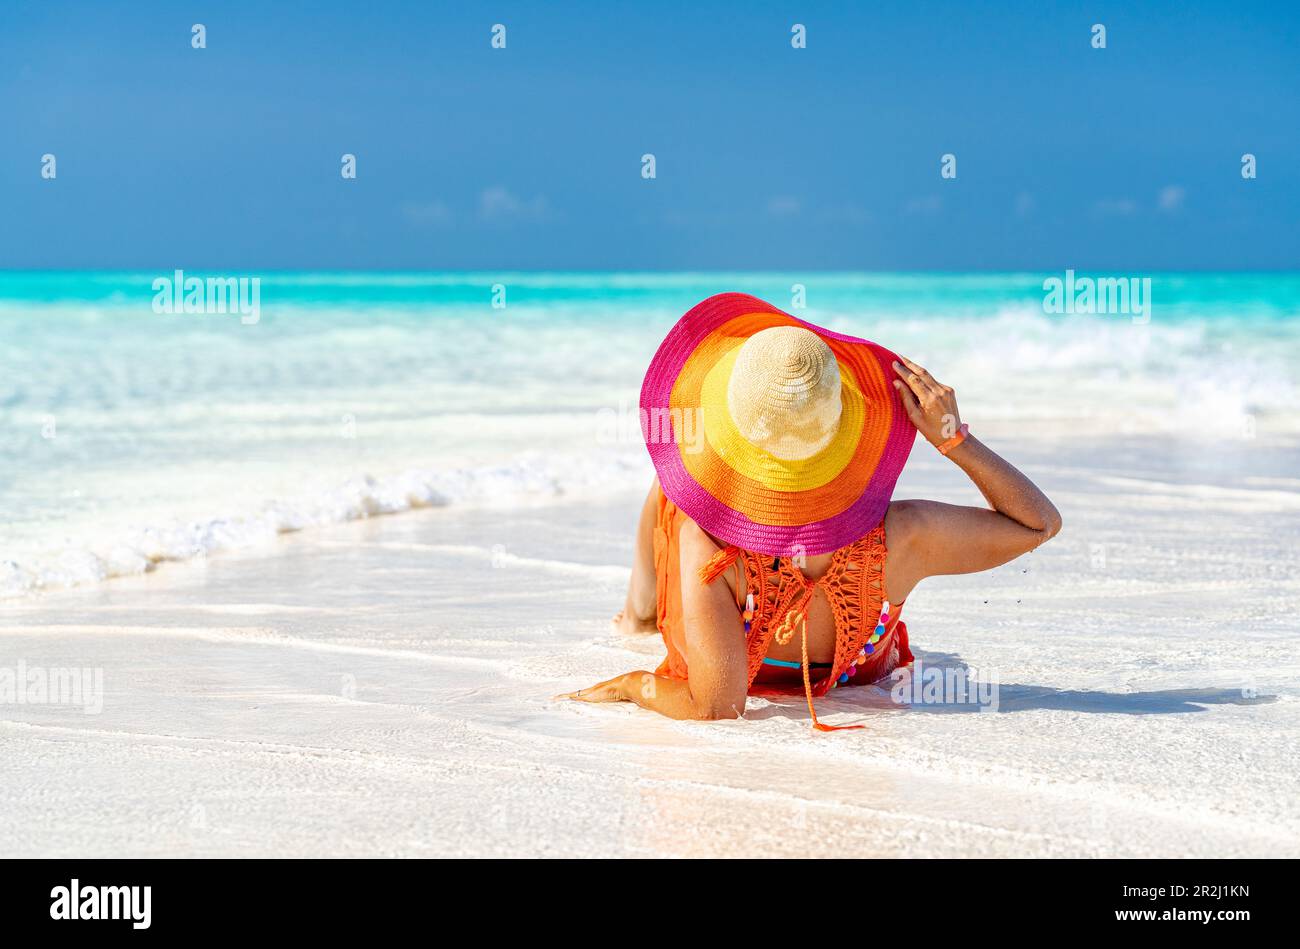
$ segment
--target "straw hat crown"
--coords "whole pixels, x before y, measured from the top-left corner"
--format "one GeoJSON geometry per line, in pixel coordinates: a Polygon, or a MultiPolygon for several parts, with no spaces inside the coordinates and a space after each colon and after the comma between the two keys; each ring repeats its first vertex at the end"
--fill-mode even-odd
{"type": "Polygon", "coordinates": [[[812,457],[832,443],[839,428],[842,411],[840,370],[832,350],[817,333],[799,326],[775,326],[752,334],[740,348],[727,387],[728,409],[740,434],[751,443],[782,460],[798,461],[812,457]]]}

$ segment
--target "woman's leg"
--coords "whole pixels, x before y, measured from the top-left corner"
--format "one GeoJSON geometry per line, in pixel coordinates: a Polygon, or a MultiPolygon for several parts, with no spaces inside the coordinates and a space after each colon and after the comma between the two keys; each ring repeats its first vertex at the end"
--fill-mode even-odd
{"type": "Polygon", "coordinates": [[[657,631],[656,618],[657,598],[653,540],[658,511],[659,484],[656,477],[641,510],[635,538],[634,560],[625,607],[614,619],[614,624],[621,633],[648,633],[657,631]]]}

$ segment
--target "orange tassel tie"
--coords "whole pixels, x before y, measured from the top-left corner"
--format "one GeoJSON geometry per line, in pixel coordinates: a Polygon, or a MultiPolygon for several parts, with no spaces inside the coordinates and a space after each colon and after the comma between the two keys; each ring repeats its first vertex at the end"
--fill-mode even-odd
{"type": "Polygon", "coordinates": [[[733,565],[740,555],[741,551],[738,547],[732,545],[716,553],[698,572],[701,582],[706,585],[711,583],[733,565]]]}

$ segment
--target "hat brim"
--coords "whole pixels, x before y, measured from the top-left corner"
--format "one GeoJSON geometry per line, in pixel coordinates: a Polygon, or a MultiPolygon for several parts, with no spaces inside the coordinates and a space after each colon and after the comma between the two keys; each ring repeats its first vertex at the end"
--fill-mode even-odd
{"type": "Polygon", "coordinates": [[[697,304],[672,328],[652,360],[641,391],[642,432],[665,495],[704,530],[729,543],[768,556],[818,555],[851,544],[870,531],[883,518],[916,434],[893,383],[895,354],[875,343],[822,329],[747,294],[723,293],[697,304]],[[841,428],[832,444],[812,458],[797,463],[776,458],[749,443],[738,443],[709,374],[751,335],[772,326],[799,326],[814,332],[828,344],[839,363],[845,402],[841,428]]]}

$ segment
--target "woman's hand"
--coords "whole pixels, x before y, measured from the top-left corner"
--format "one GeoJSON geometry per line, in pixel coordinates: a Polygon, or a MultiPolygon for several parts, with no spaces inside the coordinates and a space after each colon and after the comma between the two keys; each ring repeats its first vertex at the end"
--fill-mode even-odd
{"type": "Polygon", "coordinates": [[[893,368],[901,378],[892,382],[899,392],[908,416],[918,430],[931,444],[938,446],[952,438],[958,433],[962,425],[953,388],[937,382],[925,368],[900,355],[901,362],[893,362],[893,368]]]}
{"type": "Polygon", "coordinates": [[[555,699],[568,699],[578,701],[596,703],[626,701],[630,700],[625,689],[625,682],[628,677],[638,673],[629,673],[574,692],[557,695],[555,699]]]}
{"type": "MultiPolygon", "coordinates": [[[[744,712],[745,698],[742,692],[737,700],[724,705],[718,700],[699,701],[692,695],[689,682],[683,679],[676,679],[641,670],[636,670],[578,691],[555,696],[556,700],[565,699],[593,703],[601,703],[627,701],[674,719],[710,720],[724,718],[738,718],[744,712]]],[[[696,651],[707,656],[707,652],[696,651]]]]}

